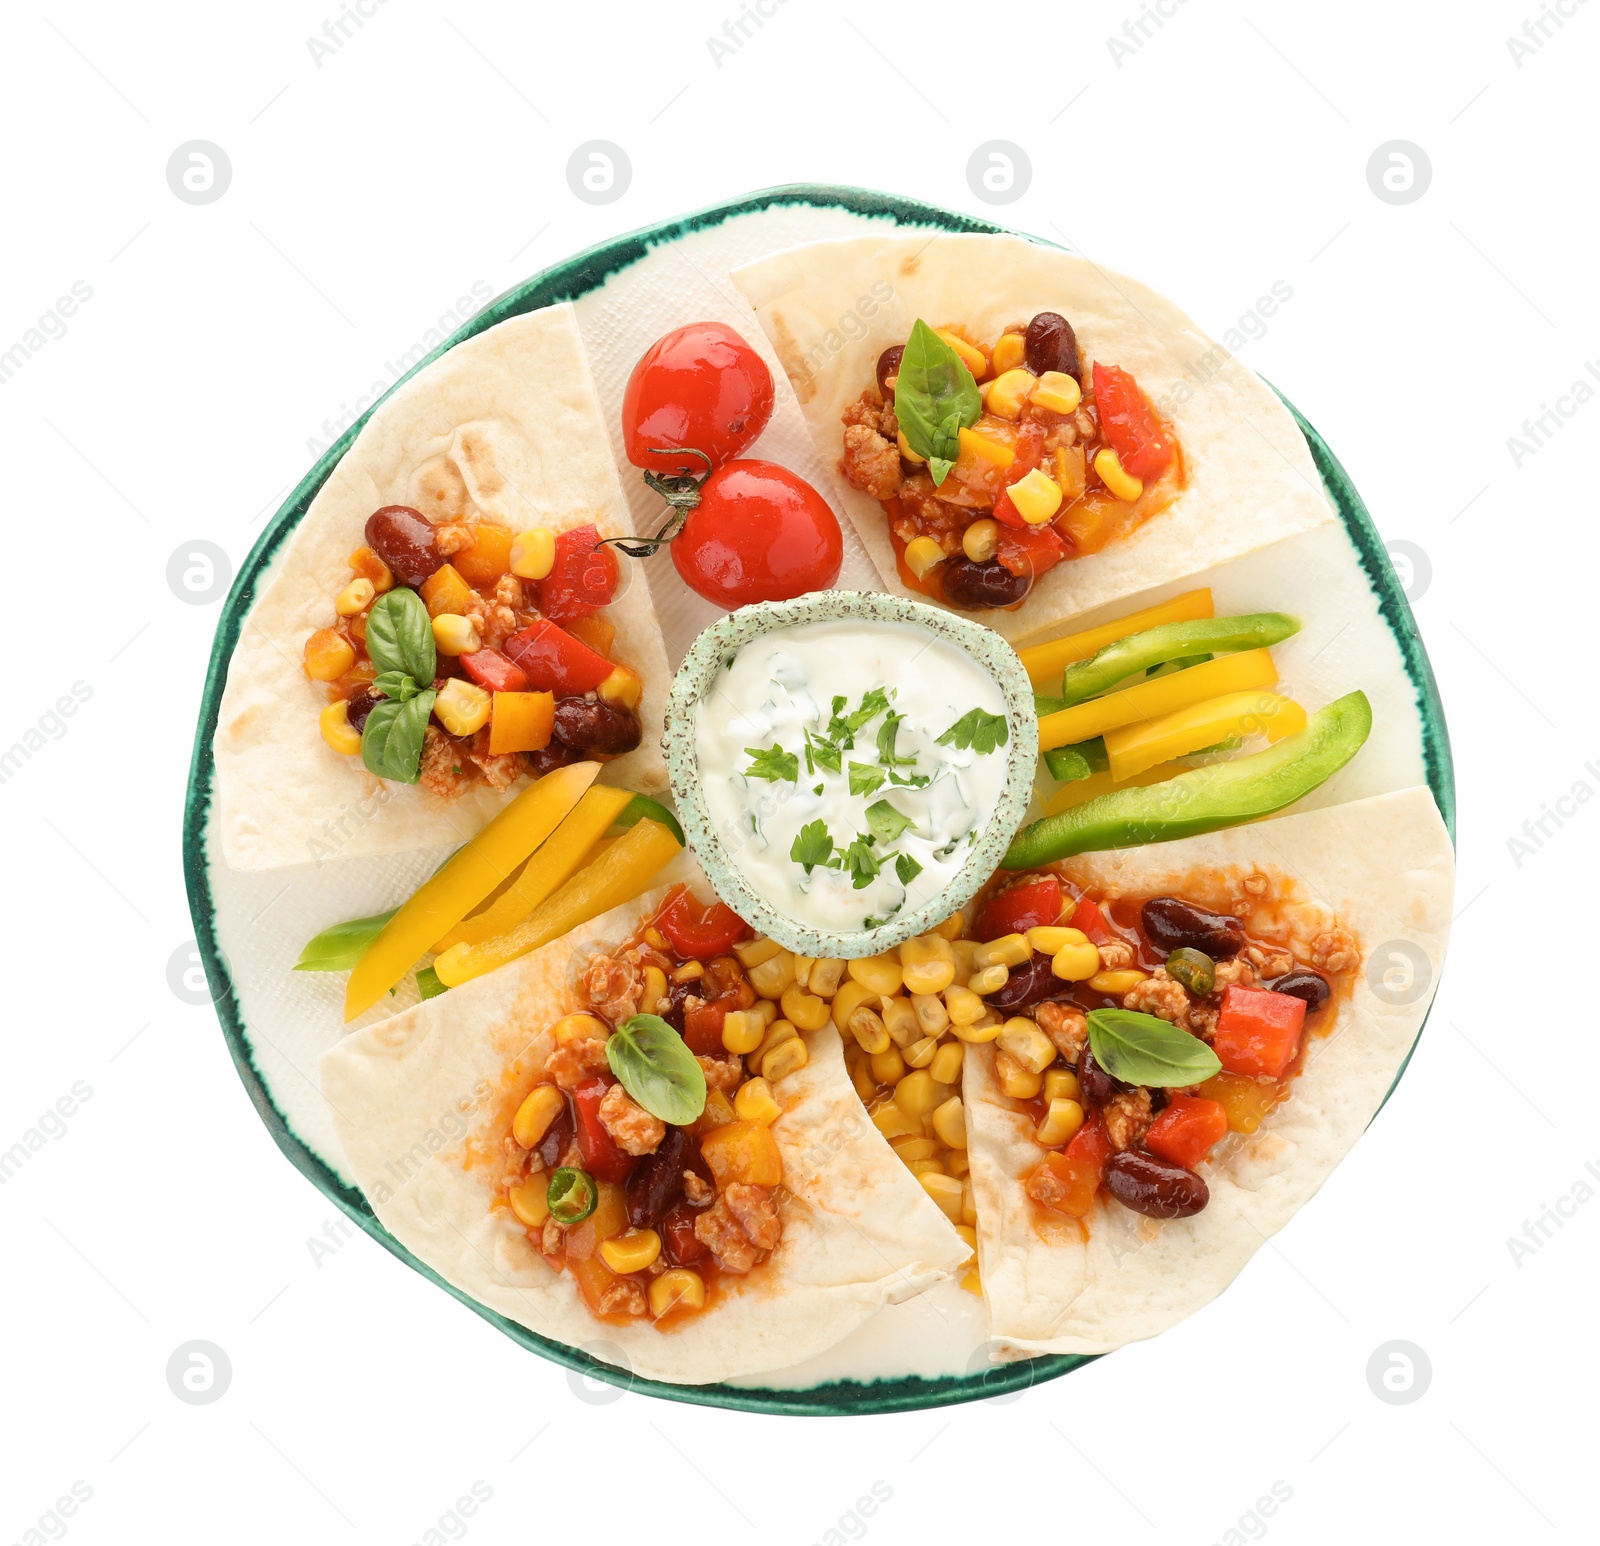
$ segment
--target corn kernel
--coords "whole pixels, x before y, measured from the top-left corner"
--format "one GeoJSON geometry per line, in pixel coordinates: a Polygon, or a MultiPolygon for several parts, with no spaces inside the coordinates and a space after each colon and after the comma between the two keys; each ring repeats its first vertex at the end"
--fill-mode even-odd
{"type": "Polygon", "coordinates": [[[960,1221],[962,1205],[963,1182],[942,1174],[930,1174],[919,1178],[923,1188],[952,1223],[960,1221]]]}
{"type": "Polygon", "coordinates": [[[998,548],[999,524],[991,518],[984,517],[974,521],[965,529],[962,538],[962,547],[965,557],[975,563],[982,563],[993,559],[998,548]]]}
{"type": "Polygon", "coordinates": [[[1076,942],[1070,943],[1054,955],[1052,963],[1053,974],[1059,979],[1072,982],[1085,981],[1097,974],[1099,970],[1099,956],[1095,946],[1086,940],[1081,943],[1076,942]]]}
{"type": "Polygon", "coordinates": [[[938,1049],[938,1038],[930,1036],[917,1040],[904,1049],[902,1056],[906,1065],[913,1069],[924,1069],[930,1064],[938,1049]]]}
{"type": "Polygon", "coordinates": [[[871,1112],[872,1123],[885,1138],[891,1140],[898,1137],[924,1137],[922,1119],[906,1112],[893,1100],[888,1100],[871,1112]]]}
{"type": "Polygon", "coordinates": [[[930,1069],[915,1069],[904,1077],[895,1087],[895,1101],[906,1113],[919,1117],[927,1117],[953,1093],[952,1086],[934,1079],[930,1069]]]}
{"type": "Polygon", "coordinates": [[[1041,1074],[1055,1060],[1056,1050],[1053,1042],[1033,1021],[1023,1017],[1014,1017],[1006,1021],[997,1039],[1001,1048],[1031,1073],[1041,1074]]]}
{"type": "Polygon", "coordinates": [[[606,1266],[620,1275],[644,1270],[659,1257],[661,1249],[661,1236],[653,1229],[630,1229],[624,1234],[601,1242],[598,1251],[606,1266]]]}
{"type": "Polygon", "coordinates": [[[957,1224],[955,1228],[957,1233],[968,1246],[970,1250],[977,1251],[977,1236],[974,1228],[966,1224],[957,1224]]]}
{"type": "Polygon", "coordinates": [[[1098,971],[1088,979],[1089,986],[1093,991],[1109,995],[1123,995],[1148,978],[1142,970],[1126,969],[1098,971]]]}
{"type": "Polygon", "coordinates": [[[981,1018],[986,1007],[978,996],[967,987],[952,986],[944,991],[943,999],[951,1024],[957,1027],[974,1023],[981,1018]]]}
{"type": "Polygon", "coordinates": [[[974,1227],[978,1220],[975,1196],[971,1182],[968,1180],[963,1187],[960,1217],[960,1222],[974,1227]]]}
{"type": "Polygon", "coordinates": [[[642,695],[642,677],[628,666],[616,665],[596,689],[597,695],[602,701],[610,705],[636,709],[642,695]]]}
{"type": "Polygon", "coordinates": [[[550,1034],[557,1046],[564,1047],[581,1040],[592,1039],[606,1040],[611,1033],[609,1027],[596,1016],[586,1013],[574,1013],[562,1017],[551,1028],[550,1034]]]}
{"type": "Polygon", "coordinates": [[[986,397],[988,411],[1000,417],[1013,420],[1018,418],[1036,383],[1034,375],[1025,368],[1015,367],[996,377],[990,387],[986,397]]]}
{"type": "Polygon", "coordinates": [[[914,994],[910,1001],[915,1017],[917,1028],[921,1035],[937,1038],[950,1026],[949,1016],[941,997],[931,994],[914,994]]]}
{"type": "Polygon", "coordinates": [[[763,1026],[770,1028],[779,1017],[778,1005],[771,1000],[763,999],[757,999],[753,1005],[745,1012],[757,1015],[761,1020],[763,1026]]]}
{"type": "Polygon", "coordinates": [[[864,1005],[871,1007],[872,1002],[880,997],[852,978],[842,983],[832,998],[830,1009],[834,1025],[842,1034],[848,1031],[849,1022],[856,1009],[864,1005]]]}
{"type": "Polygon", "coordinates": [[[996,1053],[994,1069],[996,1081],[1002,1093],[1011,1099],[1030,1100],[1038,1096],[1042,1085],[1042,1074],[1029,1070],[1003,1049],[996,1053]]]}
{"type": "Polygon", "coordinates": [[[669,942],[659,929],[652,925],[645,930],[645,941],[653,948],[660,951],[666,951],[671,948],[669,942]]]}
{"type": "Polygon", "coordinates": [[[903,981],[901,963],[896,955],[887,953],[849,961],[846,968],[851,979],[859,983],[872,993],[884,997],[891,997],[899,992],[903,981]]]}
{"type": "Polygon", "coordinates": [[[355,662],[355,652],[348,639],[330,629],[319,629],[309,636],[304,647],[304,664],[307,674],[315,680],[327,682],[334,681],[345,674],[355,662]]]}
{"type": "Polygon", "coordinates": [[[1055,956],[1069,944],[1084,943],[1087,937],[1080,931],[1069,927],[1051,925],[1037,926],[1026,931],[1026,938],[1031,951],[1055,956]]]}
{"type": "Polygon", "coordinates": [[[708,1092],[705,1105],[699,1123],[699,1130],[703,1132],[713,1130],[718,1127],[728,1125],[737,1119],[732,1104],[722,1091],[713,1089],[708,1092]]]}
{"type": "Polygon", "coordinates": [[[451,734],[461,737],[471,736],[488,722],[492,710],[493,694],[487,690],[460,678],[451,678],[438,694],[434,704],[434,713],[451,734]]]}
{"type": "Polygon", "coordinates": [[[928,995],[940,993],[953,983],[955,974],[954,954],[949,941],[937,935],[924,935],[903,942],[898,948],[904,983],[907,991],[914,995],[928,995]]]}
{"type": "Polygon", "coordinates": [[[975,971],[998,963],[1013,968],[1027,964],[1031,957],[1031,949],[1025,934],[1012,933],[976,946],[972,954],[971,964],[975,971]]]}
{"type": "Polygon", "coordinates": [[[451,657],[476,651],[482,648],[482,640],[478,630],[469,618],[457,614],[442,613],[432,618],[432,628],[435,644],[440,653],[451,657]]]}
{"type": "Polygon", "coordinates": [[[643,986],[641,991],[640,1008],[644,1013],[658,1013],[661,1001],[668,997],[668,983],[664,971],[654,964],[646,966],[643,976],[643,986]]]}
{"type": "Polygon", "coordinates": [[[1009,977],[1009,969],[1003,964],[998,963],[982,968],[974,972],[968,980],[967,991],[981,996],[997,992],[1004,987],[1009,977]]]}
{"type": "Polygon", "coordinates": [[[722,1046],[729,1052],[742,1056],[747,1055],[757,1050],[765,1039],[768,1027],[759,1015],[746,1011],[730,1011],[725,1015],[721,1034],[722,1046]]]}
{"type": "Polygon", "coordinates": [[[959,910],[940,922],[931,932],[949,942],[953,942],[961,937],[964,931],[965,923],[964,915],[959,910]]]}
{"type": "Polygon", "coordinates": [[[998,379],[1008,371],[1024,364],[1026,357],[1026,342],[1024,333],[1006,332],[997,341],[991,353],[991,365],[998,379]]]}
{"type": "Polygon", "coordinates": [[[1115,497],[1126,502],[1134,502],[1142,496],[1144,486],[1142,480],[1125,471],[1115,450],[1106,446],[1094,456],[1095,471],[1105,485],[1115,497]]]}
{"type": "Polygon", "coordinates": [[[872,1055],[869,1061],[873,1079],[880,1085],[894,1085],[906,1074],[907,1066],[898,1047],[892,1045],[882,1052],[872,1055]]]}
{"type": "Polygon", "coordinates": [[[1072,1070],[1066,1069],[1050,1068],[1044,1073],[1042,1092],[1043,1097],[1047,1102],[1056,1099],[1078,1100],[1080,1096],[1080,1088],[1077,1076],[1072,1070]]]}
{"type": "Polygon", "coordinates": [[[769,1082],[763,1076],[746,1081],[737,1091],[734,1100],[735,1113],[740,1120],[757,1122],[769,1127],[782,1113],[782,1108],[773,1096],[769,1082]]]}
{"type": "Polygon", "coordinates": [[[879,1014],[892,1041],[899,1048],[905,1048],[924,1034],[911,1002],[904,997],[880,999],[879,1014]]]}
{"type": "Polygon", "coordinates": [[[952,949],[955,957],[956,967],[955,985],[965,987],[973,969],[973,954],[979,947],[976,942],[965,939],[957,939],[952,942],[952,949]]]}
{"type": "Polygon", "coordinates": [[[813,1031],[821,1029],[830,1019],[830,1005],[821,998],[807,992],[796,982],[785,989],[781,997],[782,1015],[803,1031],[813,1031]]]}
{"type": "Polygon", "coordinates": [[[770,1083],[778,1081],[806,1066],[809,1060],[809,1053],[804,1041],[795,1036],[780,1043],[764,1056],[761,1063],[761,1076],[770,1083]]]}
{"type": "Polygon", "coordinates": [[[881,1018],[871,1009],[862,1004],[852,1013],[848,1022],[848,1030],[865,1052],[872,1055],[884,1052],[890,1047],[891,1043],[887,1030],[881,1018]]]}
{"type": "Polygon", "coordinates": [[[1013,504],[1029,525],[1041,525],[1051,520],[1060,508],[1063,498],[1061,487],[1039,468],[1034,468],[1009,487],[1008,492],[1013,504]]]}
{"type": "Polygon", "coordinates": [[[748,970],[749,981],[757,993],[764,998],[779,1000],[786,989],[795,981],[795,956],[786,949],[780,949],[778,954],[748,970]]]}
{"type": "Polygon", "coordinates": [[[372,605],[376,595],[376,589],[371,579],[357,578],[349,583],[339,594],[335,601],[335,612],[341,616],[354,616],[366,610],[372,605]]]}
{"type": "Polygon", "coordinates": [[[967,1144],[964,1104],[959,1096],[952,1096],[935,1109],[931,1119],[935,1132],[939,1139],[951,1149],[964,1150],[967,1144]]]}
{"type": "Polygon", "coordinates": [[[752,968],[776,957],[784,948],[771,938],[760,937],[755,939],[736,943],[733,947],[733,952],[747,972],[752,968]]]}
{"type": "Polygon", "coordinates": [[[869,1061],[864,1058],[851,1070],[851,1082],[863,1104],[869,1104],[876,1098],[878,1091],[878,1084],[872,1075],[869,1061]]]}
{"type": "Polygon", "coordinates": [[[700,979],[704,973],[704,964],[697,960],[691,960],[681,964],[673,970],[672,977],[675,983],[681,984],[700,979]]]}
{"type": "Polygon", "coordinates": [[[905,545],[904,556],[906,566],[916,578],[923,579],[946,557],[941,545],[932,537],[920,536],[905,545]]]}
{"type": "Polygon", "coordinates": [[[651,1314],[659,1320],[673,1313],[697,1311],[705,1307],[706,1293],[704,1283],[699,1274],[688,1268],[676,1268],[664,1272],[650,1283],[648,1295],[651,1314]]]}
{"type": "Polygon", "coordinates": [[[936,334],[956,352],[976,380],[980,380],[989,372],[989,362],[982,350],[948,329],[935,329],[936,334]]]}
{"type": "Polygon", "coordinates": [[[998,1014],[989,1014],[972,1023],[961,1025],[952,1025],[951,1030],[956,1039],[965,1044],[981,1044],[993,1041],[998,1037],[1004,1023],[998,1014]]]}
{"type": "Polygon", "coordinates": [[[961,1289],[977,1297],[982,1298],[983,1292],[980,1271],[978,1266],[974,1264],[963,1277],[960,1284],[961,1289]]]}
{"type": "Polygon", "coordinates": [[[555,555],[555,535],[549,528],[537,527],[523,531],[514,538],[511,546],[509,563],[512,574],[524,579],[541,580],[548,577],[553,568],[555,555]]]}
{"type": "Polygon", "coordinates": [[[797,955],[795,961],[795,984],[802,989],[809,989],[809,979],[811,970],[815,964],[816,958],[797,955]]]}
{"type": "Polygon", "coordinates": [[[1047,1147],[1058,1147],[1068,1142],[1083,1124],[1085,1113],[1079,1101],[1066,1098],[1058,1098],[1050,1101],[1046,1115],[1036,1129],[1035,1138],[1038,1143],[1047,1147]]]}
{"type": "Polygon", "coordinates": [[[348,722],[348,700],[337,700],[328,704],[319,714],[319,728],[323,739],[333,750],[343,755],[355,755],[361,753],[361,733],[348,722]]]}
{"type": "Polygon", "coordinates": [[[932,1061],[928,1066],[929,1073],[936,1082],[956,1086],[960,1084],[963,1062],[963,1049],[960,1043],[955,1041],[945,1041],[939,1046],[932,1061]]]}
{"type": "Polygon", "coordinates": [[[963,1149],[948,1149],[943,1156],[946,1173],[954,1177],[961,1178],[969,1174],[970,1166],[968,1152],[963,1149]]]}
{"type": "Polygon", "coordinates": [[[1075,377],[1065,372],[1046,371],[1040,375],[1032,391],[1030,401],[1037,406],[1063,415],[1075,413],[1082,401],[1081,385],[1075,377]]]}
{"type": "Polygon", "coordinates": [[[942,1176],[946,1174],[944,1166],[941,1160],[937,1157],[905,1161],[907,1167],[914,1176],[920,1177],[931,1174],[942,1176]]]}
{"type": "Polygon", "coordinates": [[[914,452],[902,428],[897,434],[897,445],[901,456],[906,460],[914,464],[920,465],[925,463],[926,458],[914,452]]]}
{"type": "Polygon", "coordinates": [[[524,1149],[532,1149],[540,1143],[557,1117],[564,1111],[565,1100],[561,1091],[556,1085],[538,1085],[520,1104],[513,1118],[512,1135],[516,1143],[524,1149]]]}
{"type": "Polygon", "coordinates": [[[785,1042],[798,1037],[798,1032],[791,1022],[779,1019],[774,1021],[768,1026],[762,1042],[755,1052],[749,1055],[752,1072],[760,1073],[762,1060],[775,1048],[785,1042]]]}
{"type": "Polygon", "coordinates": [[[937,1157],[940,1146],[936,1139],[927,1137],[914,1136],[891,1139],[891,1145],[898,1156],[906,1163],[937,1157]]]}
{"type": "Polygon", "coordinates": [[[542,1171],[508,1189],[508,1201],[515,1216],[525,1227],[534,1228],[542,1226],[549,1214],[548,1193],[548,1176],[542,1171]]]}
{"type": "Polygon", "coordinates": [[[820,959],[813,964],[808,981],[808,990],[821,998],[832,998],[837,992],[844,978],[845,964],[842,960],[820,959]]]}

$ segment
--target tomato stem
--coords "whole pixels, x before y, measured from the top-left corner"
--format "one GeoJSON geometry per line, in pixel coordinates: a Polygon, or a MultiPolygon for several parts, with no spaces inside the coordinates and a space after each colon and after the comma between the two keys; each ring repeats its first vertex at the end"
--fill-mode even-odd
{"type": "Polygon", "coordinates": [[[664,476],[649,470],[643,471],[643,479],[647,486],[666,500],[670,510],[669,518],[655,536],[603,539],[618,546],[623,553],[635,558],[648,558],[680,533],[689,513],[700,503],[699,486],[714,469],[711,457],[693,447],[674,448],[648,447],[651,455],[688,455],[700,458],[707,466],[704,474],[680,474],[664,476]]]}

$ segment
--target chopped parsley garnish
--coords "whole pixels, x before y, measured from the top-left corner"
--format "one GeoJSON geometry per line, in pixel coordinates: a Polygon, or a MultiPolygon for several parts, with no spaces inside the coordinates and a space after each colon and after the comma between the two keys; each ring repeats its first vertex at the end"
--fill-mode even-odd
{"type": "Polygon", "coordinates": [[[896,754],[896,743],[899,726],[905,716],[890,710],[878,732],[877,741],[878,761],[887,768],[915,765],[916,756],[901,757],[896,754]]]}
{"type": "Polygon", "coordinates": [[[850,794],[855,795],[865,795],[873,793],[882,786],[886,775],[883,771],[870,765],[851,761],[848,766],[850,794]]]}
{"type": "Polygon", "coordinates": [[[869,885],[881,871],[882,861],[872,850],[874,839],[871,834],[859,834],[847,848],[841,851],[842,867],[851,873],[853,889],[862,889],[869,885]]]}
{"type": "Polygon", "coordinates": [[[805,825],[793,842],[790,853],[791,859],[802,866],[809,875],[816,866],[826,864],[834,848],[834,843],[824,823],[819,819],[805,825]]]}
{"type": "Polygon", "coordinates": [[[985,755],[1006,744],[1008,735],[1007,721],[1003,715],[994,715],[980,709],[973,709],[959,719],[943,734],[937,738],[937,744],[946,745],[953,744],[959,749],[971,748],[980,755],[985,755]]]}
{"type": "Polygon", "coordinates": [[[886,799],[880,799],[866,809],[866,819],[872,835],[886,845],[892,843],[906,830],[914,827],[913,820],[897,809],[886,799]]]}
{"type": "Polygon", "coordinates": [[[902,787],[917,788],[926,788],[932,781],[932,776],[915,774],[907,776],[900,775],[891,770],[888,774],[888,780],[891,785],[902,787]]]}
{"type": "Polygon", "coordinates": [[[839,745],[825,738],[819,737],[808,729],[806,733],[806,756],[808,772],[815,772],[818,767],[836,773],[842,771],[842,750],[839,745]]]}
{"type": "Polygon", "coordinates": [[[765,749],[746,747],[745,752],[751,759],[751,764],[745,771],[746,778],[756,778],[777,782],[794,782],[798,780],[799,760],[796,754],[785,751],[780,745],[765,749]]]}
{"type": "Polygon", "coordinates": [[[913,857],[903,853],[896,856],[895,869],[897,876],[903,885],[908,885],[916,876],[922,872],[923,866],[913,857]]]}

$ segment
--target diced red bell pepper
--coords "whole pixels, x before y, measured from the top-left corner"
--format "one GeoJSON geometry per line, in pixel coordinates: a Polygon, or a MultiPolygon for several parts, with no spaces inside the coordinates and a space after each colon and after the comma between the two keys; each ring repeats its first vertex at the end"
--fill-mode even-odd
{"type": "Polygon", "coordinates": [[[617,561],[610,547],[601,545],[598,529],[591,523],[569,529],[557,535],[553,566],[548,576],[538,582],[538,607],[545,616],[559,623],[569,622],[594,613],[609,603],[615,591],[618,579],[617,561]]]}
{"type": "Polygon", "coordinates": [[[505,640],[504,652],[526,676],[528,689],[553,692],[558,696],[574,696],[595,690],[613,671],[612,663],[552,622],[543,619],[505,640]]]}
{"type": "Polygon", "coordinates": [[[1164,422],[1129,371],[1095,362],[1093,366],[1094,403],[1104,434],[1126,472],[1143,480],[1158,478],[1173,461],[1176,445],[1170,426],[1164,422]]]}
{"type": "Polygon", "coordinates": [[[695,1233],[694,1224],[699,1212],[680,1202],[665,1215],[662,1228],[664,1254],[670,1266],[689,1266],[703,1259],[708,1249],[695,1233]]]}
{"type": "Polygon", "coordinates": [[[1225,990],[1211,1045],[1226,1070],[1242,1075],[1280,1077],[1297,1054],[1307,1008],[1304,1000],[1289,994],[1234,985],[1225,990]]]}
{"type": "Polygon", "coordinates": [[[1097,904],[1086,897],[1079,902],[1070,919],[1070,926],[1082,932],[1091,943],[1100,944],[1109,939],[1111,935],[1097,904]]]}
{"type": "Polygon", "coordinates": [[[734,911],[718,900],[702,907],[687,886],[680,886],[670,893],[656,919],[656,925],[667,938],[679,956],[688,959],[706,960],[727,953],[735,943],[748,937],[753,931],[734,911]]]}
{"type": "Polygon", "coordinates": [[[724,1052],[722,1037],[725,1018],[728,1013],[740,1007],[738,997],[731,995],[723,995],[702,1005],[684,1008],[684,1042],[693,1053],[706,1056],[721,1056],[724,1052]]]}
{"type": "Polygon", "coordinates": [[[615,1141],[600,1119],[599,1107],[609,1086],[606,1080],[597,1078],[578,1087],[573,1094],[576,1117],[576,1139],[584,1167],[596,1179],[619,1183],[627,1179],[634,1160],[615,1141]]]}
{"type": "Polygon", "coordinates": [[[1003,524],[999,532],[996,559],[1010,572],[1019,576],[1026,575],[1036,579],[1067,557],[1071,550],[1068,544],[1051,524],[1032,526],[1024,524],[1019,530],[1003,524]]]}
{"type": "Polygon", "coordinates": [[[1226,1109],[1216,1101],[1203,1098],[1174,1094],[1143,1137],[1145,1146],[1158,1157],[1192,1170],[1206,1157],[1213,1145],[1227,1133],[1229,1124],[1226,1109]]]}
{"type": "Polygon", "coordinates": [[[1105,1162],[1113,1150],[1104,1123],[1097,1116],[1084,1124],[1062,1152],[1049,1153],[1027,1182],[1028,1193],[1045,1206],[1072,1217],[1082,1218],[1092,1210],[1105,1162]]]}
{"type": "Polygon", "coordinates": [[[1063,891],[1059,879],[1054,875],[1042,874],[1024,878],[989,898],[979,913],[974,928],[974,937],[985,942],[1040,926],[1053,925],[1060,920],[1063,903],[1063,891]]]}
{"type": "Polygon", "coordinates": [[[485,648],[457,657],[467,677],[477,684],[494,692],[520,692],[527,690],[528,680],[526,673],[497,649],[485,648]]]}

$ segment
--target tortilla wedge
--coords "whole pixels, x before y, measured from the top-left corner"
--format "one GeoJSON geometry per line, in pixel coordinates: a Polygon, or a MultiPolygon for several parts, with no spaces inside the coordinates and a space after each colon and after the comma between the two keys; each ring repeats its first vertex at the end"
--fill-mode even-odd
{"type": "MultiPolygon", "coordinates": [[[[274,560],[271,575],[245,620],[231,660],[214,742],[223,857],[232,869],[256,870],[459,843],[484,825],[514,792],[477,787],[454,800],[372,777],[358,756],[341,756],[323,742],[316,719],[328,696],[302,669],[303,643],[348,577],[347,557],[363,544],[366,517],[386,503],[410,504],[437,520],[459,517],[502,525],[514,533],[539,523],[558,530],[593,521],[604,536],[629,533],[631,522],[572,308],[565,303],[507,320],[460,344],[403,385],[375,411],[274,560]]],[[[603,781],[654,793],[666,785],[660,741],[669,674],[659,627],[644,577],[624,565],[621,591],[605,612],[617,630],[612,654],[643,677],[641,746],[605,765],[603,781]]]]}
{"type": "Polygon", "coordinates": [[[1314,1194],[1372,1120],[1416,1040],[1437,984],[1452,910],[1453,856],[1448,834],[1427,789],[1411,789],[1171,843],[1085,856],[1065,866],[1071,880],[1111,895],[1176,892],[1216,906],[1225,898],[1195,896],[1195,875],[1215,888],[1259,870],[1274,883],[1259,904],[1293,920],[1296,935],[1337,923],[1355,936],[1363,955],[1353,986],[1284,1099],[1251,1135],[1229,1134],[1200,1169],[1210,1189],[1210,1205],[1189,1219],[1159,1222],[1131,1212],[1102,1194],[1084,1224],[1038,1207],[1023,1191],[1023,1178],[1042,1158],[1028,1118],[995,1084],[992,1046],[968,1046],[964,1071],[971,1170],[977,1202],[981,1276],[995,1338],[1008,1358],[1050,1353],[1102,1353],[1165,1330],[1217,1297],[1259,1249],[1314,1194]]]}
{"type": "Polygon", "coordinates": [[[971,1252],[870,1122],[847,1076],[838,1035],[831,1026],[807,1035],[810,1063],[773,1087],[784,1110],[772,1128],[784,1162],[783,1239],[771,1258],[748,1276],[720,1278],[719,1295],[705,1311],[663,1332],[648,1323],[597,1320],[584,1305],[571,1276],[548,1265],[503,1203],[501,1140],[517,1102],[550,1050],[549,1026],[581,1005],[575,985],[583,961],[625,939],[657,908],[671,883],[690,882],[705,897],[712,893],[697,866],[685,854],[663,873],[664,885],[512,964],[347,1037],[321,1060],[322,1083],[350,1169],[386,1229],[453,1287],[539,1335],[578,1347],[640,1376],[675,1383],[702,1383],[792,1366],[834,1345],[881,1308],[914,1296],[960,1268],[971,1252]]]}
{"type": "MultiPolygon", "coordinates": [[[[841,451],[841,413],[874,380],[876,358],[887,346],[904,342],[918,316],[934,327],[955,326],[986,340],[1046,309],[1065,315],[1075,328],[1084,365],[1095,359],[1129,370],[1176,430],[1188,471],[1188,485],[1171,506],[1104,551],[1058,564],[1042,576],[1018,609],[974,613],[1015,643],[1047,636],[1078,613],[1212,566],[1334,519],[1305,440],[1288,410],[1269,387],[1172,304],[1149,288],[1076,255],[1013,236],[922,232],[821,241],[770,256],[736,270],[730,277],[751,302],[785,370],[826,463],[835,468],[841,451]]],[[[834,473],[832,494],[849,517],[888,590],[905,596],[882,505],[834,473]]]]}

